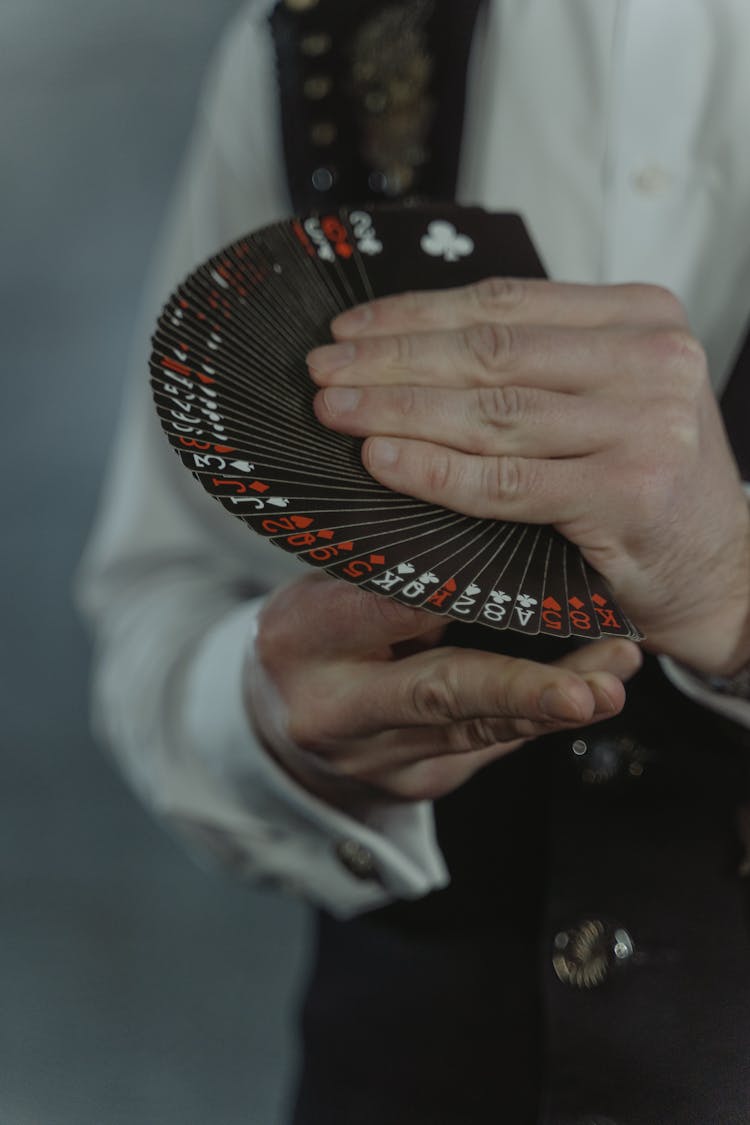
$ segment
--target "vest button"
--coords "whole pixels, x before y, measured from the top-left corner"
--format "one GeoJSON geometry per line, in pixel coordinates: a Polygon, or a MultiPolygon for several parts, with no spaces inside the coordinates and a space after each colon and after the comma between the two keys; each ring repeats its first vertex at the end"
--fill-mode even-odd
{"type": "Polygon", "coordinates": [[[327,96],[330,92],[333,84],[332,79],[329,75],[317,74],[306,79],[303,86],[303,92],[306,99],[316,101],[321,100],[327,96]]]}
{"type": "Polygon", "coordinates": [[[312,174],[311,178],[313,186],[317,191],[323,193],[329,190],[334,185],[335,176],[333,170],[325,167],[318,167],[312,174]]]}
{"type": "Polygon", "coordinates": [[[614,737],[598,737],[590,739],[576,738],[570,745],[580,779],[585,785],[599,785],[629,778],[638,779],[645,773],[648,751],[630,735],[621,734],[614,737]]]}
{"type": "Polygon", "coordinates": [[[583,921],[571,928],[560,932],[555,936],[552,963],[556,975],[561,982],[577,989],[589,989],[600,986],[613,971],[630,961],[634,953],[634,944],[626,928],[609,926],[599,919],[583,921]]]}
{"type": "Polygon", "coordinates": [[[313,124],[310,130],[310,139],[312,143],[318,146],[327,146],[331,144],[336,140],[337,130],[335,123],[328,121],[320,121],[313,124]]]}
{"type": "Polygon", "coordinates": [[[305,57],[312,58],[316,58],[325,54],[330,50],[332,43],[332,38],[327,32],[314,32],[303,37],[300,43],[300,48],[301,52],[305,57]]]}

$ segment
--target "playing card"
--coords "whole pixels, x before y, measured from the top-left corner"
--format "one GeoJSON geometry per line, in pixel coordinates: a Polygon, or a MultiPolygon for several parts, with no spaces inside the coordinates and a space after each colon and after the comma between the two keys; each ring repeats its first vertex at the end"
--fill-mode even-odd
{"type": "Polygon", "coordinates": [[[252,530],[311,565],[368,590],[462,621],[479,621],[494,628],[561,636],[639,635],[613,600],[603,580],[585,563],[579,551],[551,528],[474,518],[384,488],[367,473],[361,461],[361,440],[321,427],[312,408],[317,389],[306,369],[306,355],[315,346],[331,341],[330,322],[341,311],[379,296],[411,290],[462,286],[490,276],[544,277],[544,270],[520,218],[447,203],[347,208],[276,222],[221,249],[186,278],[166,302],[154,331],[150,370],[154,406],[167,440],[199,485],[252,530]]]}

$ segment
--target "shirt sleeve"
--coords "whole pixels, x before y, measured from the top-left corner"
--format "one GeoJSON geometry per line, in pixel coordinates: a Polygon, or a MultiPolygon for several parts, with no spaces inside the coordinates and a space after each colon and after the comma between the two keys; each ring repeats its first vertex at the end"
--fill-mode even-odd
{"type": "Polygon", "coordinates": [[[666,675],[677,688],[694,701],[739,724],[750,729],[750,700],[714,690],[706,680],[696,675],[667,657],[660,657],[660,663],[666,675]]]}
{"type": "Polygon", "coordinates": [[[380,803],[355,818],[318,800],[290,778],[264,750],[254,733],[243,703],[242,677],[262,596],[275,584],[307,572],[302,565],[252,535],[203,492],[167,446],[151,403],[147,377],[148,341],[158,310],[175,285],[198,263],[231,239],[288,214],[279,138],[273,59],[264,4],[249,4],[230,25],[209,72],[194,131],[144,298],[122,416],[95,527],[78,574],[78,599],[94,630],[94,726],[143,800],[205,859],[214,859],[244,876],[269,880],[294,889],[342,917],[383,904],[397,897],[416,897],[448,881],[436,840],[430,803],[380,803]]]}

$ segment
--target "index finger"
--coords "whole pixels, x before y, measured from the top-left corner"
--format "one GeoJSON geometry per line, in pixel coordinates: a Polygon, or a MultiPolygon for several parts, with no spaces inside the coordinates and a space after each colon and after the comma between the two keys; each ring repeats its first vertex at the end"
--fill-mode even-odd
{"type": "Polygon", "coordinates": [[[483,323],[501,322],[515,324],[559,325],[589,327],[619,324],[686,324],[686,315],[679,300],[667,289],[648,284],[589,285],[534,279],[490,278],[465,287],[431,291],[415,291],[381,298],[346,311],[332,321],[332,332],[337,339],[398,333],[452,329],[483,323]]]}

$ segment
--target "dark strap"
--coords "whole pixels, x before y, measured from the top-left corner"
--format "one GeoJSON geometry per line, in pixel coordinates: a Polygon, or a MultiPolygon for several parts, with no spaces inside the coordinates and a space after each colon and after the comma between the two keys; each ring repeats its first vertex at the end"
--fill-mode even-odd
{"type": "Polygon", "coordinates": [[[298,213],[338,205],[411,198],[451,199],[455,198],[464,114],[468,60],[475,23],[482,0],[329,0],[282,0],[271,13],[270,24],[276,50],[283,142],[288,185],[294,210],[298,213]]]}

